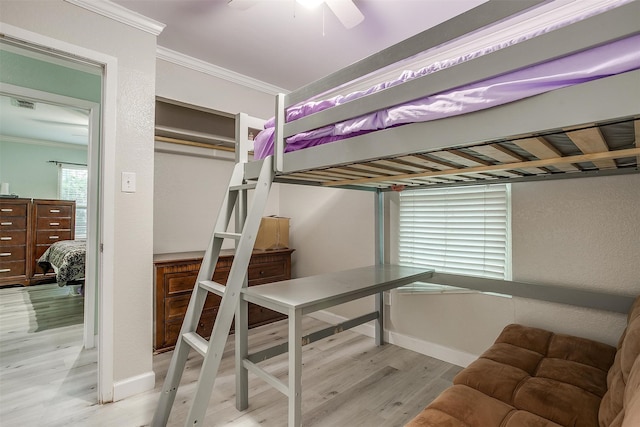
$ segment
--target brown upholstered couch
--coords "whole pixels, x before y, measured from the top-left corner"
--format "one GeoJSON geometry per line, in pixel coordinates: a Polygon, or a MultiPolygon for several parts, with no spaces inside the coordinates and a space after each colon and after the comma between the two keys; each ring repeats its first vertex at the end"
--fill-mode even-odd
{"type": "Polygon", "coordinates": [[[508,325],[489,349],[454,378],[454,385],[448,388],[407,425],[413,427],[498,427],[556,427],[561,426],[584,427],[640,427],[640,296],[628,314],[628,324],[616,348],[598,342],[520,325],[508,325]]]}

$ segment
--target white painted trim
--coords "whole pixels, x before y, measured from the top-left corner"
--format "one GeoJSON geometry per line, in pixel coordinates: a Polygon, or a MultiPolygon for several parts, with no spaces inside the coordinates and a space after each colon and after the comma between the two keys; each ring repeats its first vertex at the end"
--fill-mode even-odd
{"type": "Polygon", "coordinates": [[[139,29],[157,36],[164,30],[166,24],[154,20],[136,12],[130,10],[120,5],[107,0],[65,0],[67,2],[130,26],[139,29]]]}
{"type": "MultiPolygon", "coordinates": [[[[465,367],[478,358],[479,356],[459,350],[446,347],[438,344],[425,341],[396,332],[385,330],[385,341],[391,344],[423,354],[458,366],[465,367]]],[[[349,319],[324,310],[312,313],[308,316],[332,324],[337,324],[345,321],[349,319]]],[[[375,339],[375,330],[374,325],[370,323],[366,323],[355,327],[350,330],[375,339]]]]}
{"type": "Polygon", "coordinates": [[[279,93],[288,93],[288,90],[267,83],[238,73],[209,63],[180,53],[158,45],[156,53],[157,59],[162,60],[218,78],[269,94],[270,95],[275,95],[279,93]]]}
{"type": "Polygon", "coordinates": [[[101,237],[104,248],[98,268],[99,281],[98,285],[99,299],[98,364],[98,403],[105,403],[113,400],[114,367],[113,298],[114,268],[114,233],[115,213],[114,209],[115,189],[116,108],[117,96],[117,58],[89,49],[35,33],[0,21],[0,32],[8,37],[28,43],[42,46],[92,61],[104,66],[102,108],[102,136],[101,145],[102,155],[100,208],[101,222],[101,237]]]}
{"type": "Polygon", "coordinates": [[[113,393],[113,401],[115,402],[152,389],[155,387],[155,373],[152,371],[132,377],[119,381],[114,382],[113,393]]]}

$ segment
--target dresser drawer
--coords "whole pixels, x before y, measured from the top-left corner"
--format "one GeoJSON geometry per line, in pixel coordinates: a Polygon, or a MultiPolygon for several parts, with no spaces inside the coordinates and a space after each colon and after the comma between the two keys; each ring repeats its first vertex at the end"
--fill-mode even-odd
{"type": "MultiPolygon", "coordinates": [[[[161,348],[162,349],[175,346],[182,326],[182,319],[178,318],[167,322],[163,338],[164,343],[156,343],[157,348],[161,348]]],[[[196,332],[205,339],[210,337],[218,310],[217,308],[216,308],[203,311],[198,324],[196,332]]]]}
{"type": "Polygon", "coordinates": [[[17,245],[24,245],[26,242],[26,237],[27,233],[26,230],[6,230],[0,229],[0,247],[10,246],[17,245]]]}
{"type": "Polygon", "coordinates": [[[39,230],[36,234],[36,245],[49,245],[57,241],[64,240],[71,240],[72,234],[71,230],[39,230]]]}
{"type": "Polygon", "coordinates": [[[36,217],[39,219],[44,217],[51,218],[51,217],[58,218],[65,217],[70,218],[72,213],[72,205],[40,204],[36,205],[36,217]]]}
{"type": "Polygon", "coordinates": [[[254,265],[250,265],[248,269],[248,278],[251,284],[265,283],[274,281],[285,280],[287,267],[284,260],[279,260],[279,262],[260,264],[254,265]]]}
{"type": "Polygon", "coordinates": [[[22,246],[3,246],[0,250],[0,262],[26,260],[26,248],[23,244],[22,246]]]}
{"type": "MultiPolygon", "coordinates": [[[[165,319],[170,320],[176,318],[183,318],[187,310],[187,309],[191,295],[189,294],[173,297],[165,299],[165,319]]],[[[205,309],[212,309],[218,307],[222,298],[214,294],[208,294],[205,304],[205,309]]]]}
{"type": "Polygon", "coordinates": [[[5,218],[18,216],[26,217],[27,209],[27,204],[23,203],[3,203],[0,207],[0,219],[4,220],[5,218]]]}
{"type": "Polygon", "coordinates": [[[36,224],[38,230],[55,230],[62,229],[69,230],[71,227],[71,220],[69,217],[63,218],[39,217],[37,220],[37,226],[36,224]]]}
{"type": "Polygon", "coordinates": [[[0,220],[0,234],[4,230],[26,230],[26,217],[2,217],[0,220]]]}
{"type": "Polygon", "coordinates": [[[10,277],[15,276],[25,275],[26,270],[25,269],[25,262],[22,260],[18,261],[0,261],[0,278],[10,277]]]}

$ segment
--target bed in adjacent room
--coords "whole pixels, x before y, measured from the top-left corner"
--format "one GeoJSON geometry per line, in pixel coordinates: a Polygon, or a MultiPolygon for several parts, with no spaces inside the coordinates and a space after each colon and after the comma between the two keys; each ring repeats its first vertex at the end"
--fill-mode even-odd
{"type": "MultiPolygon", "coordinates": [[[[38,260],[38,265],[43,269],[45,273],[53,269],[56,274],[56,282],[61,286],[83,284],[85,275],[86,240],[66,240],[53,243],[38,260]]],[[[82,289],[78,290],[81,294],[82,289]]]]}

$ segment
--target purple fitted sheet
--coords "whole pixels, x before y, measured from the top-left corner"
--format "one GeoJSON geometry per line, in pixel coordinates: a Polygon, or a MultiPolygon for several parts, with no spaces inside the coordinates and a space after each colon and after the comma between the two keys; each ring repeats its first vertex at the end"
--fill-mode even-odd
{"type": "MultiPolygon", "coordinates": [[[[417,99],[410,102],[289,137],[284,152],[289,152],[348,138],[377,130],[410,123],[423,122],[469,113],[508,103],[557,89],[635,70],[640,68],[640,34],[628,38],[520,70],[437,94],[417,99]]],[[[396,79],[378,84],[364,91],[358,91],[324,100],[306,102],[288,108],[286,114],[287,122],[348,102],[405,82],[414,78],[429,74],[535,36],[571,22],[564,23],[548,28],[459,57],[432,64],[417,71],[405,71],[396,79]]],[[[275,121],[272,117],[265,125],[265,129],[256,136],[254,143],[254,155],[257,160],[273,154],[275,121]]]]}

